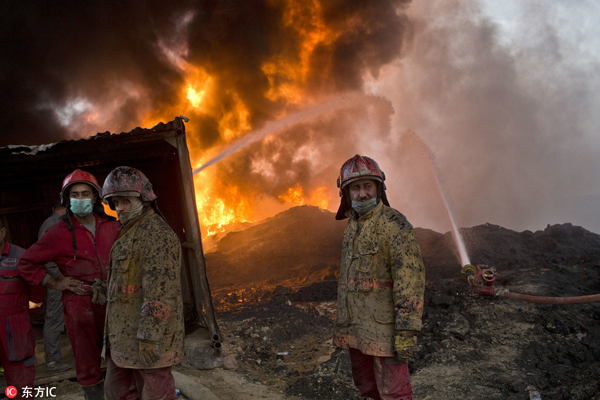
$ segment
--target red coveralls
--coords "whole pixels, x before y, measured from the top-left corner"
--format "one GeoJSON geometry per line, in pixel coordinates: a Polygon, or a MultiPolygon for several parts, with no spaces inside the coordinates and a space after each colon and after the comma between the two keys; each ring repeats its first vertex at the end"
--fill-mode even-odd
{"type": "MultiPolygon", "coordinates": [[[[33,390],[36,360],[35,353],[35,337],[30,323],[29,310],[30,288],[19,276],[17,265],[19,259],[26,250],[14,245],[10,245],[7,240],[1,250],[0,261],[0,361],[4,369],[7,385],[17,387],[17,399],[23,398],[23,392],[22,388],[27,386],[33,390]]],[[[43,290],[32,293],[32,301],[40,302],[44,299],[43,290]]]]}
{"type": "MultiPolygon", "coordinates": [[[[40,285],[46,275],[45,264],[51,261],[55,262],[63,275],[83,281],[85,285],[91,284],[95,278],[106,280],[109,262],[109,256],[111,248],[119,234],[120,223],[115,220],[95,214],[96,220],[96,232],[95,236],[71,215],[71,220],[74,228],[77,253],[75,253],[72,243],[74,233],[68,229],[66,222],[62,220],[48,229],[42,237],[26,251],[20,260],[18,267],[21,276],[31,285],[40,285]]],[[[79,384],[85,386],[96,384],[102,379],[101,356],[106,306],[92,303],[91,288],[89,286],[89,295],[85,296],[78,295],[68,290],[63,291],[63,304],[66,329],[76,361],[76,371],[79,384]]]]}

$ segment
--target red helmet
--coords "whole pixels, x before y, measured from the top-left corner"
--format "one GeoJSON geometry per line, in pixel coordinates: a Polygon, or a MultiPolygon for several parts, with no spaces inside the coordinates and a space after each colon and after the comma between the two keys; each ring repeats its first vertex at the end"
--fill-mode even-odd
{"type": "Polygon", "coordinates": [[[343,194],[343,189],[351,182],[361,179],[373,179],[383,183],[383,188],[385,191],[385,174],[379,167],[376,161],[371,158],[357,154],[352,158],[346,161],[341,168],[340,175],[337,180],[337,186],[339,189],[340,198],[343,194]]]}
{"type": "Polygon", "coordinates": [[[389,207],[389,203],[385,191],[386,187],[384,182],[385,180],[385,174],[379,167],[376,161],[371,158],[357,154],[352,158],[346,161],[341,168],[340,175],[337,180],[337,184],[341,200],[336,216],[337,221],[347,218],[346,213],[351,207],[350,199],[344,195],[343,189],[352,182],[361,179],[372,179],[382,183],[378,189],[378,194],[383,204],[389,207]]]}
{"type": "Polygon", "coordinates": [[[146,176],[140,170],[127,166],[120,166],[111,171],[105,180],[102,191],[103,193],[103,201],[107,204],[114,210],[113,202],[108,199],[113,196],[140,196],[142,200],[147,202],[155,200],[157,197],[153,191],[152,185],[146,176]]]}
{"type": "Polygon", "coordinates": [[[61,204],[66,207],[69,200],[69,193],[70,187],[75,184],[82,183],[89,185],[97,191],[99,198],[102,194],[99,185],[95,177],[91,174],[80,169],[76,169],[64,179],[61,192],[61,204]]]}

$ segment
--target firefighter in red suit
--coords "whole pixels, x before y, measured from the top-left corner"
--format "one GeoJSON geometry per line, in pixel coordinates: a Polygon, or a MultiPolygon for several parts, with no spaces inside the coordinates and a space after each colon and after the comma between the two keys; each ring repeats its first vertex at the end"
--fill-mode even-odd
{"type": "Polygon", "coordinates": [[[66,213],[57,224],[47,229],[46,233],[22,255],[18,268],[21,275],[30,285],[41,285],[63,291],[63,304],[66,329],[75,356],[77,379],[83,389],[85,399],[104,399],[101,365],[101,355],[106,307],[105,300],[105,292],[110,250],[119,234],[120,224],[112,217],[106,216],[101,201],[101,191],[95,176],[80,170],[76,170],[64,179],[61,194],[62,203],[66,208],[66,213]],[[49,262],[56,263],[61,274],[56,279],[48,275],[45,264],[49,262]]]}
{"type": "MultiPolygon", "coordinates": [[[[35,340],[30,321],[29,310],[30,288],[19,276],[17,265],[19,259],[26,250],[11,244],[5,240],[6,229],[0,219],[0,338],[1,342],[0,351],[0,362],[4,369],[7,385],[16,387],[17,393],[16,399],[23,399],[23,388],[28,387],[33,390],[36,360],[35,353],[35,340]]],[[[44,297],[43,290],[39,293],[31,292],[31,300],[35,302],[42,302],[44,297]]]]}

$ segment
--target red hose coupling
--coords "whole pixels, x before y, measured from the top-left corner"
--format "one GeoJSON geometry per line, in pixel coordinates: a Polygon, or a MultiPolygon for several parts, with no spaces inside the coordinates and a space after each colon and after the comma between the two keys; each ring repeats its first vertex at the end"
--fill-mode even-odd
{"type": "Polygon", "coordinates": [[[471,286],[471,289],[472,293],[482,296],[494,297],[495,295],[495,288],[491,286],[471,286]]]}
{"type": "Polygon", "coordinates": [[[490,286],[488,287],[494,286],[496,273],[493,269],[486,268],[482,268],[477,271],[474,277],[473,286],[490,286]]]}

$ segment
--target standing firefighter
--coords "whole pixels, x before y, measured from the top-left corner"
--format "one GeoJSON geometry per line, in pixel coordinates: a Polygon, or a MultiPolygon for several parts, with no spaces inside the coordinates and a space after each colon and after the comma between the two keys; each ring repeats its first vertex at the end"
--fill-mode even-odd
{"type": "Polygon", "coordinates": [[[134,168],[124,166],[114,169],[108,176],[103,185],[104,201],[117,213],[122,226],[121,233],[111,252],[111,268],[108,287],[108,301],[104,355],[108,358],[105,386],[107,400],[128,398],[155,399],[176,399],[175,386],[170,367],[183,361],[184,322],[180,280],[181,260],[181,246],[177,236],[161,216],[156,211],[155,196],[150,182],[142,172],[134,168]]]}
{"type": "Polygon", "coordinates": [[[412,400],[412,390],[409,379],[407,362],[414,352],[417,334],[421,330],[425,273],[420,251],[413,228],[404,215],[389,206],[385,192],[385,176],[375,161],[368,157],[357,155],[344,163],[337,183],[340,189],[341,203],[336,216],[338,220],[350,218],[343,237],[341,265],[338,287],[338,305],[334,341],[335,346],[349,349],[354,381],[362,396],[378,399],[412,400]]]}
{"type": "Polygon", "coordinates": [[[45,234],[25,252],[19,263],[19,272],[30,285],[45,285],[46,287],[62,291],[65,325],[75,358],[78,383],[83,387],[85,399],[103,399],[103,388],[101,364],[101,354],[106,306],[97,295],[102,292],[107,278],[110,250],[119,233],[120,224],[113,218],[106,215],[100,199],[101,193],[96,178],[91,174],[80,170],[76,170],[64,179],[61,194],[62,203],[66,208],[66,213],[58,223],[48,228],[45,234]],[[56,263],[60,272],[58,277],[49,276],[45,264],[50,262],[56,263]]]}
{"type": "MultiPolygon", "coordinates": [[[[34,383],[36,358],[35,353],[35,340],[29,314],[30,288],[19,275],[17,268],[18,262],[25,250],[8,242],[5,238],[6,228],[0,219],[0,364],[3,366],[7,385],[16,387],[16,399],[26,398],[23,388],[27,387],[32,388],[34,383]]],[[[43,295],[39,298],[32,298],[33,302],[43,300],[43,295]]],[[[14,394],[7,391],[7,395],[14,394]]]]}

